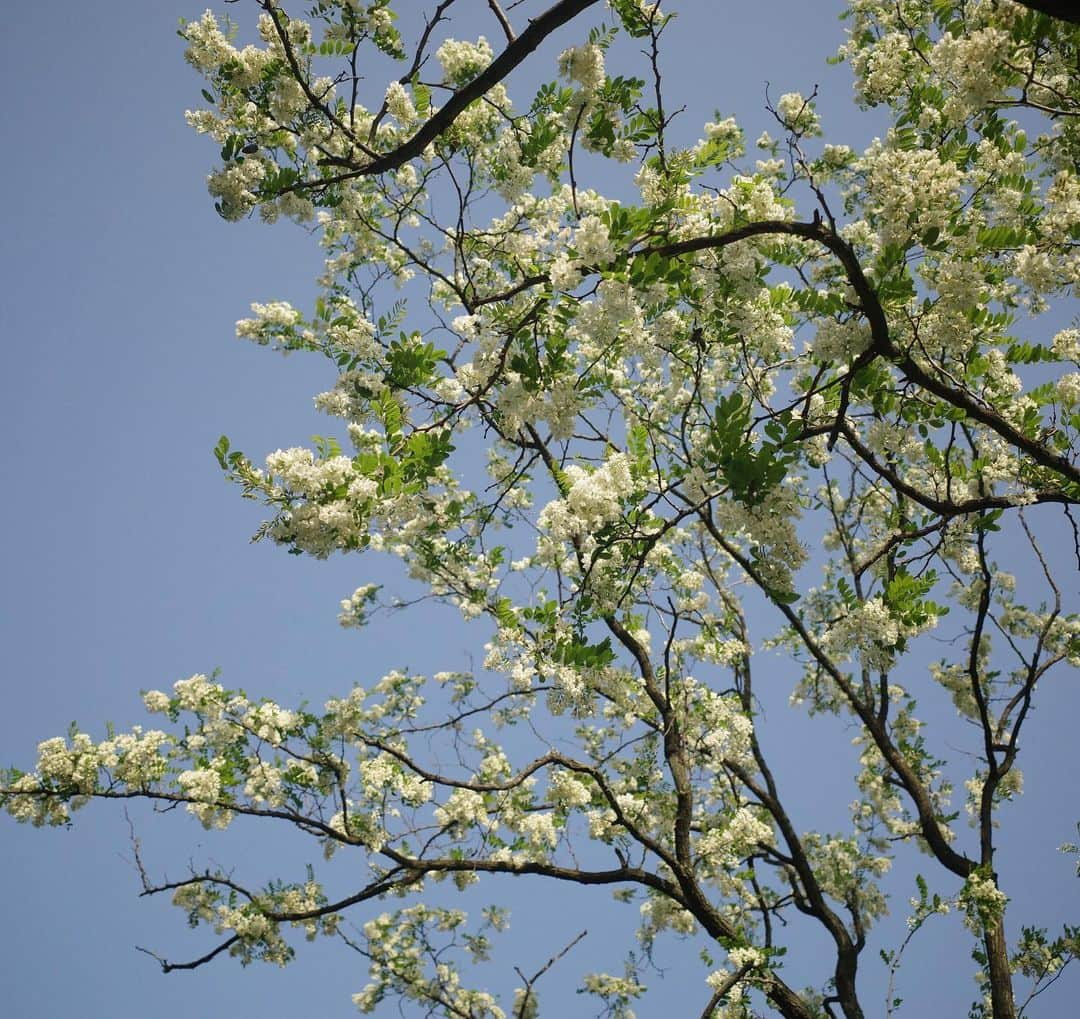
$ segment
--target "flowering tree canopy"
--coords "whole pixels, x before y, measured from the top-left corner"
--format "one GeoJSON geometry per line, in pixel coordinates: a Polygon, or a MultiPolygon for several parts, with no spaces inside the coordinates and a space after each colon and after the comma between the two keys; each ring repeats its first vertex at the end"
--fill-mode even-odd
{"type": "MultiPolygon", "coordinates": [[[[1080,286],[1080,28],[1008,0],[851,0],[840,58],[851,66],[858,102],[888,116],[884,135],[862,150],[825,139],[813,94],[786,93],[768,101],[776,129],[749,144],[732,116],[688,129],[663,81],[664,32],[673,17],[694,18],[696,5],[627,0],[489,4],[490,39],[449,37],[450,0],[419,13],[386,0],[309,0],[304,12],[256,0],[258,37],[245,46],[229,20],[210,13],[182,25],[187,59],[205,78],[204,103],[187,120],[221,150],[208,189],[222,218],[295,219],[317,235],[326,253],[321,296],[306,313],[281,300],[255,306],[237,333],[274,350],[320,353],[337,367],[337,383],[317,401],[341,435],[254,461],[222,439],[215,452],[226,475],[268,511],[259,534],[297,554],[386,553],[400,558],[423,596],[453,605],[487,643],[477,672],[390,673],[312,710],[260,700],[199,674],[142,698],[162,727],[45,740],[34,769],[0,775],[0,802],[16,820],[54,826],[93,799],[141,799],[184,807],[211,830],[243,817],[296,828],[316,841],[329,869],[348,856],[354,890],[333,899],[317,874],[255,888],[228,869],[195,869],[181,880],[145,883],[210,930],[207,953],[163,968],[194,968],[221,956],[286,963],[293,932],[342,938],[366,957],[370,977],[353,999],[363,1013],[397,997],[421,1016],[538,1016],[544,975],[574,943],[500,999],[477,968],[506,917],[494,906],[472,921],[435,883],[497,896],[498,874],[609,887],[636,904],[638,960],[673,934],[702,949],[700,1015],[876,1016],[862,976],[881,957],[894,975],[903,949],[875,938],[894,861],[924,853],[909,921],[912,935],[937,913],[960,913],[980,964],[972,1015],[1014,1019],[1080,953],[1080,928],[1014,927],[995,863],[1000,808],[1021,792],[1020,749],[1042,688],[1080,664],[1076,579],[1080,566],[1080,332],[1061,311],[1080,286]],[[858,746],[845,828],[802,828],[769,752],[755,679],[780,661],[796,672],[791,709],[842,717],[858,746]],[[816,926],[832,957],[814,987],[793,986],[783,966],[794,915],[816,926]],[[955,706],[957,724],[925,724],[915,705],[941,695],[955,706]],[[544,80],[524,91],[519,68],[544,80]]],[[[609,1015],[629,1017],[644,974],[583,976],[609,1015]]],[[[385,597],[370,583],[342,601],[341,623],[362,628],[385,597]]]]}

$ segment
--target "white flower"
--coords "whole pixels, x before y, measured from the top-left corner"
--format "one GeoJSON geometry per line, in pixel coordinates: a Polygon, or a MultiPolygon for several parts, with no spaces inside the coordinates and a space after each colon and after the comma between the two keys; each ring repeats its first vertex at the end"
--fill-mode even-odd
{"type": "Polygon", "coordinates": [[[369,606],[373,603],[381,586],[376,584],[366,584],[356,589],[350,597],[340,602],[341,610],[337,619],[341,626],[347,628],[360,628],[366,623],[369,606]]]}
{"type": "Polygon", "coordinates": [[[559,71],[570,80],[579,83],[585,92],[593,92],[603,84],[605,76],[603,51],[596,44],[588,44],[584,46],[569,48],[559,55],[559,71]]]}
{"type": "Polygon", "coordinates": [[[587,216],[582,219],[574,236],[573,244],[577,251],[578,257],[585,265],[602,265],[611,261],[615,255],[615,249],[610,240],[607,228],[598,216],[587,216]]]}
{"type": "Polygon", "coordinates": [[[445,804],[436,808],[434,813],[436,821],[441,825],[448,826],[459,830],[473,825],[487,829],[495,828],[499,821],[490,819],[482,794],[469,789],[457,788],[451,795],[445,804]]]}
{"type": "Polygon", "coordinates": [[[391,115],[403,126],[407,126],[417,119],[417,112],[407,91],[400,82],[394,81],[388,86],[385,97],[387,108],[391,115]]]}
{"type": "Polygon", "coordinates": [[[475,43],[448,39],[437,49],[436,56],[442,66],[445,80],[453,84],[463,85],[467,83],[491,63],[494,55],[492,48],[484,36],[480,36],[475,43]]]}
{"type": "Polygon", "coordinates": [[[861,167],[867,175],[867,203],[877,218],[878,227],[883,244],[902,243],[932,228],[944,229],[959,203],[962,179],[959,169],[953,162],[943,162],[936,150],[895,148],[891,139],[885,144],[875,139],[860,161],[861,167]]]}
{"type": "Polygon", "coordinates": [[[553,537],[563,539],[582,533],[593,531],[620,516],[622,501],[634,490],[628,459],[624,453],[612,455],[599,470],[589,472],[572,464],[564,473],[571,483],[565,499],[552,501],[542,510],[538,522],[540,529],[549,531],[553,537]]]}
{"type": "Polygon", "coordinates": [[[1065,407],[1073,407],[1080,404],[1080,372],[1071,372],[1061,377],[1055,384],[1055,397],[1060,404],[1065,407]]]}
{"type": "Polygon", "coordinates": [[[549,269],[550,280],[554,289],[566,291],[572,290],[580,284],[582,276],[579,267],[579,260],[570,258],[565,252],[559,252],[550,264],[549,269]]]}
{"type": "Polygon", "coordinates": [[[853,152],[849,145],[826,144],[823,148],[822,157],[823,161],[831,166],[844,166],[852,159],[853,152]]]}
{"type": "Polygon", "coordinates": [[[199,711],[212,714],[219,712],[223,690],[220,684],[210,682],[204,674],[196,674],[186,680],[179,680],[174,685],[174,693],[179,702],[181,708],[191,711],[199,711]]]}
{"type": "Polygon", "coordinates": [[[764,964],[766,957],[762,950],[751,946],[733,948],[728,954],[728,959],[735,968],[740,969],[744,967],[755,968],[764,964]]]}
{"type": "Polygon", "coordinates": [[[198,768],[182,772],[177,778],[177,782],[184,795],[195,801],[200,802],[212,803],[217,801],[221,793],[221,777],[218,771],[212,768],[198,768]]]}
{"type": "Polygon", "coordinates": [[[717,122],[707,122],[704,127],[705,137],[710,140],[736,141],[742,138],[742,131],[734,117],[729,117],[717,122]]]}
{"type": "Polygon", "coordinates": [[[1008,902],[1008,897],[998,889],[993,879],[975,871],[967,877],[959,897],[966,914],[964,923],[973,933],[980,934],[999,919],[1008,902]]]}
{"type": "Polygon", "coordinates": [[[214,72],[231,58],[235,54],[235,50],[219,27],[216,17],[211,10],[206,10],[200,19],[184,25],[182,33],[189,44],[184,56],[195,68],[201,71],[214,72]]]}
{"type": "Polygon", "coordinates": [[[284,801],[283,788],[283,777],[281,771],[272,765],[264,762],[257,762],[251,769],[244,789],[245,795],[257,803],[265,803],[273,807],[281,805],[284,801]]]}
{"type": "Polygon", "coordinates": [[[591,794],[588,787],[570,772],[566,771],[559,771],[551,776],[548,789],[548,797],[554,806],[567,810],[588,805],[591,801],[591,794]]]}
{"type": "Polygon", "coordinates": [[[149,713],[162,713],[168,710],[171,701],[168,695],[161,691],[155,690],[151,690],[143,693],[143,703],[149,713]]]}
{"type": "Polygon", "coordinates": [[[301,314],[287,302],[277,301],[266,303],[254,303],[250,306],[255,314],[254,318],[242,319],[236,322],[236,337],[251,339],[260,344],[267,345],[292,331],[301,321],[301,314]]]}
{"type": "Polygon", "coordinates": [[[804,134],[810,134],[819,133],[819,123],[810,100],[805,99],[798,91],[782,94],[777,104],[777,113],[786,128],[804,134]]]}
{"type": "Polygon", "coordinates": [[[876,668],[885,667],[891,659],[891,652],[903,634],[900,626],[880,597],[873,597],[853,607],[845,607],[842,615],[830,628],[822,640],[823,647],[832,654],[843,656],[855,651],[859,652],[869,667],[876,668]]]}
{"type": "Polygon", "coordinates": [[[1071,328],[1060,331],[1053,337],[1052,346],[1055,355],[1062,360],[1080,361],[1080,329],[1071,328]]]}

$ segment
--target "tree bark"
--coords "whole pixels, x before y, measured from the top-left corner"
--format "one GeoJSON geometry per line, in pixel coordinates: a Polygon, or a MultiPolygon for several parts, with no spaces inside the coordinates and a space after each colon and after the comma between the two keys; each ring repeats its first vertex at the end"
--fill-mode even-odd
{"type": "Polygon", "coordinates": [[[1006,941],[1004,933],[1004,917],[999,917],[992,928],[984,932],[984,945],[987,957],[987,967],[991,992],[991,1002],[993,1019],[1016,1019],[1016,1010],[1006,941]]]}
{"type": "Polygon", "coordinates": [[[1059,19],[1080,25],[1080,7],[1075,0],[1017,0],[1021,5],[1059,19]]]}

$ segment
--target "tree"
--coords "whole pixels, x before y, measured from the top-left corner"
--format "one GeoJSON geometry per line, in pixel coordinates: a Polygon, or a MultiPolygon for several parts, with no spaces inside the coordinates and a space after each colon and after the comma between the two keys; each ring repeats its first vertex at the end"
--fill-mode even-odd
{"type": "MultiPolygon", "coordinates": [[[[1080,624],[1071,602],[1080,548],[1070,509],[1080,498],[1080,330],[1052,325],[1080,277],[1079,30],[1011,3],[853,3],[845,49],[862,103],[888,111],[890,131],[863,152],[823,142],[814,96],[785,93],[769,104],[777,127],[749,166],[739,125],[719,114],[690,142],[663,87],[663,37],[672,14],[654,4],[565,0],[525,14],[490,4],[501,47],[446,38],[447,0],[407,36],[386,3],[318,2],[305,23],[265,0],[256,43],[241,47],[212,14],[182,27],[189,61],[207,77],[206,108],[188,118],[222,148],[209,188],[224,219],[288,217],[317,228],[328,255],[323,295],[307,317],[285,302],[257,305],[238,333],[272,348],[323,353],[340,372],[320,406],[342,420],[353,454],[332,439],[272,454],[262,468],[222,440],[215,453],[228,476],[271,511],[260,535],[305,555],[386,551],[400,558],[423,593],[487,623],[484,667],[430,678],[395,672],[314,712],[257,700],[200,674],[143,700],[172,727],[45,740],[34,771],[5,773],[1,801],[17,820],[60,825],[90,799],[142,799],[185,807],[211,830],[242,816],[296,828],[365,876],[334,900],[317,878],[254,887],[227,868],[197,869],[180,881],[143,880],[218,935],[202,957],[163,968],[195,968],[219,956],[287,962],[290,928],[345,938],[370,960],[370,983],[355,999],[364,1011],[395,995],[437,1015],[499,1015],[495,997],[467,985],[454,953],[481,960],[504,915],[492,908],[475,929],[433,884],[448,878],[466,898],[504,874],[611,888],[639,904],[641,963],[666,936],[691,934],[710,960],[700,988],[704,1015],[737,1016],[765,1007],[785,1016],[876,1014],[861,988],[878,947],[894,974],[904,947],[882,946],[873,929],[886,910],[886,871],[922,850],[911,931],[951,908],[964,914],[983,976],[975,1013],[1010,1018],[1052,983],[1080,947],[1077,929],[1011,928],[995,860],[1004,805],[1019,795],[1021,736],[1055,667],[1080,664],[1080,624]],[[849,724],[859,747],[850,824],[843,832],[802,828],[770,750],[759,675],[780,657],[800,672],[792,700],[849,724]],[[831,944],[831,967],[809,991],[792,985],[783,964],[802,915],[831,944]],[[511,103],[509,77],[558,31],[576,33],[549,81],[522,107],[511,103]],[[927,725],[915,707],[944,694],[959,718],[927,725]],[[395,62],[388,87],[365,94],[377,71],[395,62]]],[[[644,978],[637,969],[584,978],[612,1014],[627,1015],[644,978]]],[[[522,974],[507,1014],[533,1016],[546,966],[522,974]]],[[[370,584],[342,603],[342,623],[363,627],[382,597],[370,584]]]]}

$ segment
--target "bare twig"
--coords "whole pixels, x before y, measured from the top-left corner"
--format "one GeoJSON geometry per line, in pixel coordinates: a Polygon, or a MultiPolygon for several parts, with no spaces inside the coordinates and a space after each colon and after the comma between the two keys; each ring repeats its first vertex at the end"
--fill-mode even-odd
{"type": "Polygon", "coordinates": [[[587,930],[583,930],[555,955],[548,960],[532,977],[526,977],[520,968],[515,965],[514,970],[525,983],[524,992],[518,1006],[517,1015],[518,1019],[525,1019],[528,1013],[528,1006],[533,994],[533,987],[538,980],[560,960],[564,957],[581,941],[587,936],[587,930]]]}

